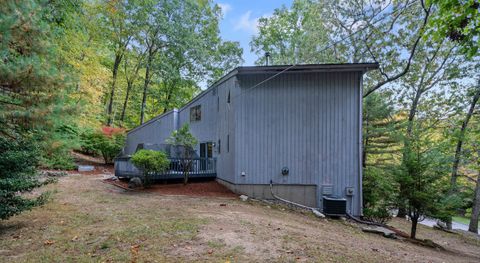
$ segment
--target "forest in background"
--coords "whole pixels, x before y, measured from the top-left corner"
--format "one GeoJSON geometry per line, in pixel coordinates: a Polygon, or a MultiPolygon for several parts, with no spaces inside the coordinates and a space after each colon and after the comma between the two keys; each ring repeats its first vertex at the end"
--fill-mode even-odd
{"type": "MultiPolygon", "coordinates": [[[[350,0],[336,1],[295,0],[290,8],[278,7],[272,15],[258,20],[259,33],[252,38],[251,48],[258,56],[257,65],[265,65],[265,52],[270,53],[269,64],[290,64],[379,62],[380,69],[366,74],[364,81],[364,122],[363,126],[364,210],[367,219],[383,222],[389,218],[389,210],[398,209],[400,216],[409,215],[415,223],[426,215],[450,222],[453,215],[477,216],[480,209],[480,129],[477,103],[480,96],[478,48],[479,44],[479,2],[474,0],[422,1],[418,0],[388,1],[375,0],[367,1],[350,0]]],[[[201,87],[211,83],[233,68],[242,64],[242,50],[237,42],[224,41],[220,38],[218,23],[222,18],[221,9],[210,0],[128,0],[93,1],[85,0],[34,0],[22,1],[8,0],[0,3],[0,52],[3,62],[0,66],[0,147],[3,153],[14,153],[12,158],[2,154],[2,170],[18,172],[5,174],[1,178],[13,178],[2,189],[33,189],[39,182],[29,181],[28,187],[16,188],[31,171],[23,168],[38,166],[60,169],[72,168],[73,161],[68,152],[75,150],[102,155],[110,160],[119,150],[123,142],[123,132],[175,107],[181,106],[201,91],[201,87]]],[[[26,207],[36,204],[26,202],[26,207]]]]}

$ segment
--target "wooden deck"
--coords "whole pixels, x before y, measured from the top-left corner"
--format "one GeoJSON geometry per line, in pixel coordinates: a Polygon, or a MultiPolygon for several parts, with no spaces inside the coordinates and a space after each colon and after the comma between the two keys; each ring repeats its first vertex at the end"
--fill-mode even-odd
{"type": "MultiPolygon", "coordinates": [[[[216,158],[192,158],[192,162],[191,169],[189,173],[189,178],[212,178],[216,177],[216,158]]],[[[142,171],[140,170],[132,164],[129,157],[118,157],[114,159],[115,171],[115,176],[119,178],[130,178],[140,176],[142,176],[142,171]]],[[[185,160],[181,158],[169,158],[170,162],[170,166],[168,170],[162,173],[157,173],[153,174],[151,178],[157,180],[178,179],[183,178],[183,167],[182,162],[185,160]]]]}

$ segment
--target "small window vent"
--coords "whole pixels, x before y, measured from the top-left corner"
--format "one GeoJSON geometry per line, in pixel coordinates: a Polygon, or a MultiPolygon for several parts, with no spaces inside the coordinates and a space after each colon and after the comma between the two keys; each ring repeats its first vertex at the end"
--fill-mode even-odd
{"type": "Polygon", "coordinates": [[[333,185],[323,185],[322,188],[322,195],[332,195],[333,193],[333,185]]]}

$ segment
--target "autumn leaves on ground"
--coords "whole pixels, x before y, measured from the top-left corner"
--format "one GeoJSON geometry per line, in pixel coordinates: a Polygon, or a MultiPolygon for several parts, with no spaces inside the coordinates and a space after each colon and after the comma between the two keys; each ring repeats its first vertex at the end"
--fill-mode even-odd
{"type": "MultiPolygon", "coordinates": [[[[164,195],[157,192],[127,191],[112,185],[103,183],[102,179],[110,175],[108,169],[98,174],[81,174],[73,172],[59,179],[58,183],[46,186],[38,191],[51,190],[54,198],[45,205],[0,223],[0,262],[165,262],[199,261],[210,262],[296,262],[376,262],[399,261],[430,262],[480,262],[480,240],[472,237],[448,233],[421,226],[417,237],[430,239],[449,249],[444,251],[419,246],[406,241],[387,239],[378,235],[363,233],[357,225],[343,220],[318,219],[307,213],[298,212],[256,201],[243,202],[234,196],[207,197],[179,195],[164,195]]],[[[410,223],[394,219],[390,224],[407,231],[410,223]]]]}

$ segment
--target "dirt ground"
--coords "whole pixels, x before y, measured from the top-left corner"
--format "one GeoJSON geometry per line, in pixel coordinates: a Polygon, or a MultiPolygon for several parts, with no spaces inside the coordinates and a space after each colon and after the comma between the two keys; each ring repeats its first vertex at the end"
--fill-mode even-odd
{"type": "MultiPolygon", "coordinates": [[[[161,183],[153,184],[147,188],[139,190],[138,191],[154,193],[162,195],[179,195],[186,196],[209,197],[226,197],[235,198],[238,196],[217,182],[213,180],[205,181],[194,181],[190,183],[186,185],[177,182],[173,183],[165,182],[161,183]]],[[[118,181],[104,180],[104,181],[113,185],[117,185],[124,188],[128,188],[128,182],[124,181],[118,181]]]]}
{"type": "MultiPolygon", "coordinates": [[[[82,174],[72,173],[57,182],[42,189],[52,191],[52,201],[42,207],[26,212],[0,223],[0,262],[187,262],[191,261],[208,262],[480,262],[480,240],[472,237],[442,232],[420,225],[417,237],[430,239],[449,249],[444,251],[424,247],[405,241],[388,239],[374,234],[363,233],[357,225],[340,220],[318,219],[308,213],[302,213],[277,206],[273,206],[257,201],[242,202],[238,198],[226,197],[173,196],[149,192],[132,192],[101,182],[109,173],[108,169],[104,172],[82,174]]],[[[391,224],[407,232],[409,225],[407,221],[395,220],[391,224]]]]}

